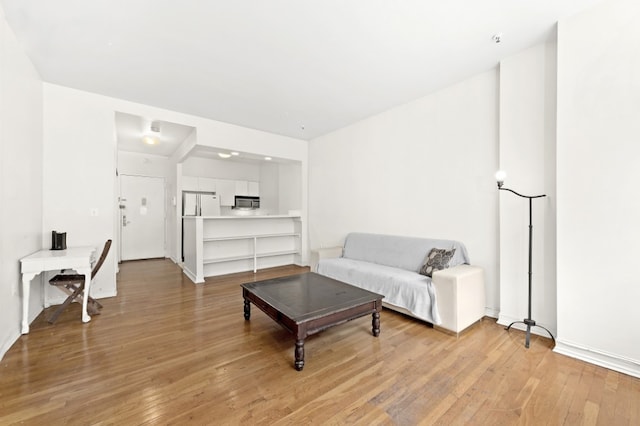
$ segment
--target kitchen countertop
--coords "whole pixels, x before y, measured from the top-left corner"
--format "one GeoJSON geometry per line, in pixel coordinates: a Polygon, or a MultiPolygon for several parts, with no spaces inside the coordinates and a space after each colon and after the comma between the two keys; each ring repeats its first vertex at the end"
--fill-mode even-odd
{"type": "MultiPolygon", "coordinates": [[[[221,220],[238,219],[266,219],[289,218],[300,218],[300,215],[229,215],[225,216],[202,216],[203,219],[217,219],[221,220]]],[[[201,217],[199,216],[183,216],[184,219],[191,219],[201,217]]]]}

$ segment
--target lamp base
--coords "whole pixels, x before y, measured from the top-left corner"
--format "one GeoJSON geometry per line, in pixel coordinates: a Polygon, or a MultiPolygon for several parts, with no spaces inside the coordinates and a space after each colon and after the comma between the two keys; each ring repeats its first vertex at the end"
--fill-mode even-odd
{"type": "Polygon", "coordinates": [[[550,336],[555,346],[555,339],[553,335],[549,330],[542,326],[536,324],[534,320],[526,318],[522,321],[515,321],[511,323],[508,327],[504,327],[506,331],[509,331],[512,326],[517,323],[521,323],[526,325],[525,347],[529,349],[530,343],[531,327],[538,327],[544,329],[550,336]]]}

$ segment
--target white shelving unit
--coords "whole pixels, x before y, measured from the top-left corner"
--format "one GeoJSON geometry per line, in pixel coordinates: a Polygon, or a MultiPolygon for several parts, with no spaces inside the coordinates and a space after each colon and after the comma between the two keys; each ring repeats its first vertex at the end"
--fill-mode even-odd
{"type": "Polygon", "coordinates": [[[204,282],[204,277],[252,270],[256,273],[258,269],[289,264],[301,264],[302,259],[301,246],[301,222],[299,216],[281,216],[234,216],[212,217],[188,217],[185,221],[185,258],[183,266],[185,274],[196,283],[204,282]]]}

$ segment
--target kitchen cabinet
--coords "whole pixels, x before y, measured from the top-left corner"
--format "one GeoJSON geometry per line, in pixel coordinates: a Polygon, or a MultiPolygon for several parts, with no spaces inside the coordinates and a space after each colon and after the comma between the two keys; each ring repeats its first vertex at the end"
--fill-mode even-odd
{"type": "Polygon", "coordinates": [[[259,182],[254,181],[250,181],[236,180],[235,183],[235,195],[242,196],[259,196],[259,182]]]}
{"type": "Polygon", "coordinates": [[[222,179],[218,179],[216,182],[217,191],[216,191],[219,196],[221,206],[234,206],[235,200],[236,190],[236,186],[235,181],[231,180],[222,179]]]}
{"type": "Polygon", "coordinates": [[[212,192],[216,192],[217,184],[217,183],[216,179],[204,177],[198,177],[198,182],[199,190],[202,191],[212,192]]]}
{"type": "Polygon", "coordinates": [[[186,176],[182,176],[182,191],[195,191],[216,192],[216,179],[206,177],[186,176]]]}
{"type": "Polygon", "coordinates": [[[235,180],[235,195],[242,196],[248,196],[248,182],[246,181],[237,180],[236,182],[235,180]]]}
{"type": "Polygon", "coordinates": [[[248,191],[247,195],[250,196],[259,196],[259,182],[249,181],[248,184],[248,191]]]}
{"type": "Polygon", "coordinates": [[[182,188],[180,188],[184,191],[198,191],[198,178],[194,176],[182,176],[182,188]]]}

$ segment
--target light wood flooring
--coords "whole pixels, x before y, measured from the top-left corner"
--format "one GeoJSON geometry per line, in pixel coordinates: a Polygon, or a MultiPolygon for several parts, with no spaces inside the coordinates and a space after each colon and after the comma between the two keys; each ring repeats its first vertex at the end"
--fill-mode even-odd
{"type": "Polygon", "coordinates": [[[264,424],[515,425],[519,424],[546,425],[640,425],[640,380],[551,352],[551,340],[534,335],[530,350],[524,349],[524,333],[514,330],[508,332],[488,318],[458,338],[436,331],[426,324],[385,309],[382,313],[380,338],[372,337],[370,315],[313,335],[307,341],[304,371],[293,369],[294,338],[254,307],[250,321],[244,321],[240,283],[282,275],[306,272],[307,268],[285,267],[208,279],[204,285],[193,285],[170,260],[123,262],[118,278],[118,297],[101,300],[105,308],[87,324],[80,323],[80,306],[74,303],[53,326],[45,321],[53,308],[48,309],[33,322],[30,334],[21,336],[0,362],[0,424],[56,425],[63,424],[112,424],[116,425],[163,424],[264,424]]]}

